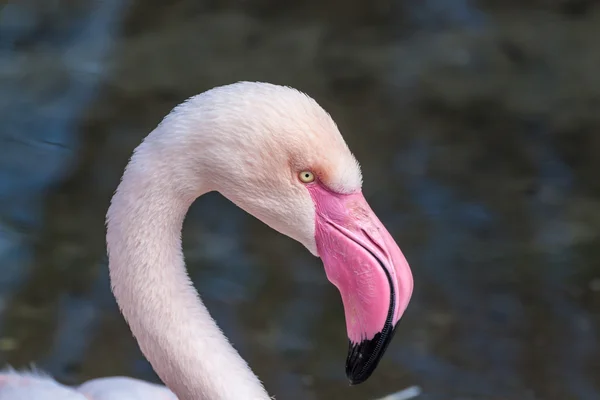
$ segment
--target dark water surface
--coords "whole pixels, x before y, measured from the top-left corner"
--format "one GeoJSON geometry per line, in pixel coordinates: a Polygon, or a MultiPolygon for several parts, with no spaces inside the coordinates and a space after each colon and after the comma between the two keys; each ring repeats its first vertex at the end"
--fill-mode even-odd
{"type": "Polygon", "coordinates": [[[347,341],[340,297],[325,276],[321,263],[296,243],[276,233],[214,193],[202,198],[192,207],[184,229],[185,252],[191,276],[216,320],[273,394],[282,399],[369,399],[419,384],[426,400],[600,400],[600,157],[600,8],[593,1],[470,1],[464,0],[380,1],[308,1],[292,6],[270,0],[89,1],[3,0],[0,7],[0,363],[24,368],[33,362],[69,385],[97,376],[124,374],[152,380],[157,378],[140,353],[116,307],[108,285],[103,219],[109,200],[132,148],[181,100],[212,87],[240,80],[259,80],[294,86],[314,96],[333,116],[363,167],[365,196],[403,249],[415,275],[415,295],[377,372],[363,385],[349,388],[344,373],[347,341]]]}

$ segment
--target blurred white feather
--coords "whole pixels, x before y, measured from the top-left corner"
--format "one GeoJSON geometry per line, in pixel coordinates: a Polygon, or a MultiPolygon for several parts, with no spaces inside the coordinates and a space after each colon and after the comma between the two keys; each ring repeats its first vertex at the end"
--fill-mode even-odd
{"type": "Polygon", "coordinates": [[[405,389],[375,400],[409,400],[418,397],[422,392],[420,387],[416,386],[412,386],[405,389]]]}

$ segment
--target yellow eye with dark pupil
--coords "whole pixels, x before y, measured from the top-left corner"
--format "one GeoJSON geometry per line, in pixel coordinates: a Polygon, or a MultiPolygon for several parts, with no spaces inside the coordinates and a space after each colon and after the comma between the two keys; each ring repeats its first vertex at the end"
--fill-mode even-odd
{"type": "Polygon", "coordinates": [[[303,171],[299,173],[299,177],[302,182],[305,183],[309,183],[313,182],[315,178],[313,173],[309,171],[303,171]]]}

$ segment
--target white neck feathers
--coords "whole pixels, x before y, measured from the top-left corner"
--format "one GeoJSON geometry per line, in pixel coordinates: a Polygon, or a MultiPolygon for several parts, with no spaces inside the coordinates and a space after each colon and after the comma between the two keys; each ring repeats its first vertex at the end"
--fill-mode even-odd
{"type": "Polygon", "coordinates": [[[162,145],[159,152],[151,140],[161,135],[166,126],[161,124],[136,150],[113,199],[107,215],[107,243],[112,288],[120,308],[143,352],[161,378],[181,400],[265,400],[270,398],[258,379],[222,333],[199,298],[187,274],[181,247],[181,230],[188,208],[200,193],[196,182],[193,190],[183,184],[179,171],[171,167],[167,159],[161,159],[161,153],[171,151],[162,145]]]}

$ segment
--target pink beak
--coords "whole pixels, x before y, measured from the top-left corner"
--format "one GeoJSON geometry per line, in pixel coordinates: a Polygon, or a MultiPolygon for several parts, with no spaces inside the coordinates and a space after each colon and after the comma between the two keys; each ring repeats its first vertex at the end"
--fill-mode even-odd
{"type": "Polygon", "coordinates": [[[406,260],[395,241],[371,209],[361,192],[346,195],[334,193],[317,183],[308,187],[316,208],[316,237],[317,251],[323,262],[328,279],[337,287],[340,292],[344,306],[348,337],[350,342],[346,368],[346,374],[352,384],[358,384],[367,380],[376,368],[393,336],[396,325],[404,312],[411,298],[413,287],[412,273],[406,260]]]}

